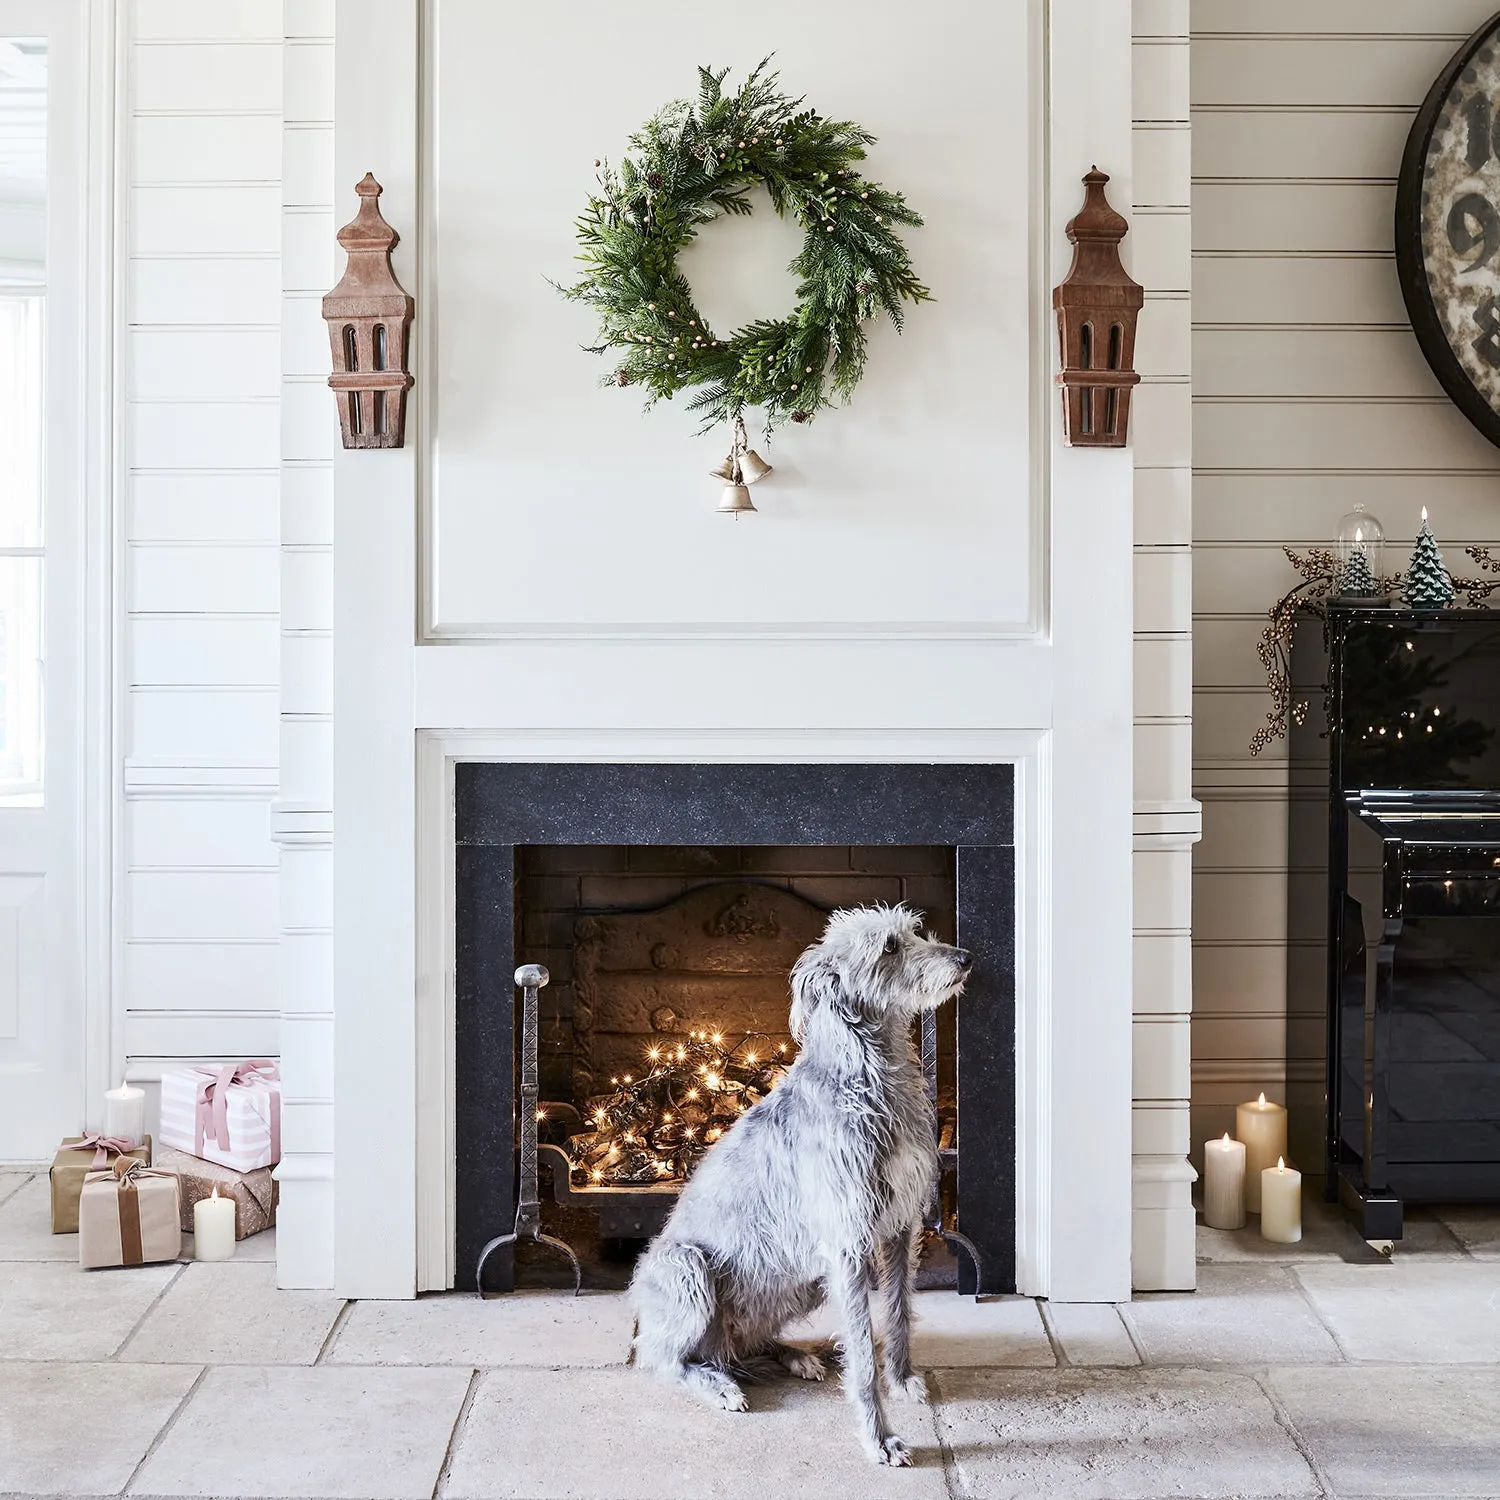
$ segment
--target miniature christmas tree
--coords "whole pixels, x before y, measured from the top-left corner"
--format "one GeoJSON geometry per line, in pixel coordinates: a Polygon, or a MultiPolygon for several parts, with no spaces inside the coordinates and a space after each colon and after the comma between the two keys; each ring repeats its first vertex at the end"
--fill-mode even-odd
{"type": "Polygon", "coordinates": [[[578,1185],[607,1186],[684,1180],[715,1141],[753,1104],[779,1082],[790,1062],[789,1046],[760,1035],[744,1036],[731,1045],[722,1033],[698,1029],[664,1038],[646,1048],[642,1074],[612,1077],[613,1093],[594,1102],[587,1115],[593,1130],[570,1138],[567,1149],[578,1185]]]}
{"type": "Polygon", "coordinates": [[[1356,547],[1350,554],[1341,578],[1341,591],[1345,596],[1356,597],[1374,596],[1377,592],[1376,582],[1367,554],[1363,548],[1356,547]]]}
{"type": "Polygon", "coordinates": [[[1454,597],[1454,588],[1429,525],[1426,507],[1422,510],[1422,522],[1406,577],[1404,592],[1405,603],[1413,609],[1437,609],[1449,607],[1454,597]]]}

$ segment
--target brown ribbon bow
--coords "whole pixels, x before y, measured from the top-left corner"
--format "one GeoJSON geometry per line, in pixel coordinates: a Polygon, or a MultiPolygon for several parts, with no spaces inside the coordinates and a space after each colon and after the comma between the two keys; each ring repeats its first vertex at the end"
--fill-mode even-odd
{"type": "Polygon", "coordinates": [[[118,1215],[121,1245],[121,1265],[126,1266],[142,1265],[144,1261],[141,1224],[137,1183],[142,1178],[170,1177],[174,1174],[153,1169],[135,1157],[120,1154],[102,1173],[90,1172],[86,1181],[101,1181],[112,1174],[118,1195],[118,1215]]]}

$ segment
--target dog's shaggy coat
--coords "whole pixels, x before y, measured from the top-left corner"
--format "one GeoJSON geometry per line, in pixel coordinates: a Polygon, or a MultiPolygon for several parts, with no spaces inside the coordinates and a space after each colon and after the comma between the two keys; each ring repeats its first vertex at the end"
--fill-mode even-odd
{"type": "Polygon", "coordinates": [[[737,1379],[770,1356],[804,1379],[823,1379],[820,1357],[781,1342],[782,1329],[830,1297],[843,1317],[843,1381],[867,1452],[877,1462],[903,1467],[912,1461],[904,1443],[890,1431],[881,1389],[925,1401],[925,1384],[910,1366],[910,1298],[923,1214],[935,1191],[938,1170],[933,1119],[912,1041],[912,1019],[960,992],[969,966],[969,954],[923,935],[919,916],[904,906],[836,911],[821,939],[793,967],[790,1028],[801,1050],[779,1087],[754,1105],[704,1158],[636,1269],[630,1289],[637,1320],[635,1359],[729,1412],[748,1408],[737,1379]],[[883,1370],[877,1370],[872,1302],[883,1328],[883,1370]]]}

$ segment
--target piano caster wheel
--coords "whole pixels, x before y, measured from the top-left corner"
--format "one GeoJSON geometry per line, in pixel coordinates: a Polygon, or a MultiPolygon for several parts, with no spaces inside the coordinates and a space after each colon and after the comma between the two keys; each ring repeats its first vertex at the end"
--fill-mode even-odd
{"type": "Polygon", "coordinates": [[[1394,1241],[1386,1239],[1366,1241],[1370,1248],[1385,1259],[1393,1259],[1394,1241]]]}

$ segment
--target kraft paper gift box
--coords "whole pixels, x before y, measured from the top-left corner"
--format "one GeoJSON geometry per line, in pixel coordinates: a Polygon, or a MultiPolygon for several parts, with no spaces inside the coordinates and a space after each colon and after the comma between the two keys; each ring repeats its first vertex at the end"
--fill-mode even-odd
{"type": "Polygon", "coordinates": [[[211,1196],[216,1185],[220,1196],[235,1202],[235,1239],[240,1240],[275,1226],[279,1193],[270,1168],[262,1168],[244,1173],[177,1151],[163,1151],[157,1157],[156,1168],[176,1174],[181,1184],[181,1227],[185,1233],[193,1230],[193,1204],[211,1196]]]}
{"type": "Polygon", "coordinates": [[[79,1201],[79,1258],[81,1268],[133,1266],[175,1260],[181,1252],[180,1185],[175,1175],[150,1168],[130,1156],[121,1156],[108,1169],[87,1174],[79,1201]]]}
{"type": "Polygon", "coordinates": [[[89,1171],[102,1170],[124,1153],[149,1166],[152,1160],[152,1138],[148,1135],[139,1147],[127,1141],[97,1134],[64,1139],[55,1156],[50,1172],[50,1187],[52,1230],[54,1234],[78,1232],[80,1194],[89,1171]]]}
{"type": "Polygon", "coordinates": [[[273,1062],[261,1060],[228,1065],[203,1065],[164,1072],[161,1082],[159,1142],[163,1148],[177,1150],[243,1173],[276,1165],[280,1159],[280,1071],[273,1062]]]}

